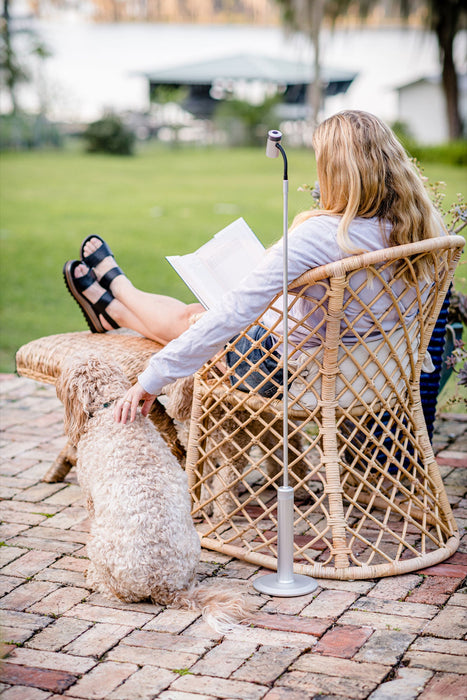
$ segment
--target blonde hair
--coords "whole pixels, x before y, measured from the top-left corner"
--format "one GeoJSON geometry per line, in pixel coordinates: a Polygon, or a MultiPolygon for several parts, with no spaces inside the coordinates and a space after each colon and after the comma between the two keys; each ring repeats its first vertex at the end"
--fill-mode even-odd
{"type": "MultiPolygon", "coordinates": [[[[392,246],[413,242],[440,235],[442,223],[431,202],[419,174],[400,143],[388,126],[374,115],[362,111],[348,110],[336,114],[322,122],[315,131],[313,141],[316,157],[321,209],[302,212],[293,220],[292,229],[310,217],[321,214],[341,216],[337,232],[337,244],[347,254],[362,252],[353,248],[348,233],[349,225],[355,217],[376,217],[389,224],[390,230],[386,244],[392,246]]],[[[420,269],[416,271],[426,277],[428,269],[420,269]]]]}

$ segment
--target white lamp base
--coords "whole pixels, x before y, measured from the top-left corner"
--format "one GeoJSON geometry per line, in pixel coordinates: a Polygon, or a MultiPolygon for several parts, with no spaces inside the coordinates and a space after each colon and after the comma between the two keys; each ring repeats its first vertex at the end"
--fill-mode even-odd
{"type": "Polygon", "coordinates": [[[291,581],[281,582],[277,573],[264,575],[253,582],[253,586],[258,592],[267,594],[272,596],[283,597],[296,597],[306,595],[314,591],[318,587],[318,583],[312,578],[304,575],[294,574],[291,581]]]}
{"type": "Polygon", "coordinates": [[[313,578],[293,572],[294,525],[294,515],[293,508],[294,490],[289,486],[280,486],[277,495],[278,519],[278,545],[277,572],[262,576],[253,582],[254,588],[259,592],[273,596],[286,597],[292,597],[305,595],[315,590],[319,585],[313,578]]]}

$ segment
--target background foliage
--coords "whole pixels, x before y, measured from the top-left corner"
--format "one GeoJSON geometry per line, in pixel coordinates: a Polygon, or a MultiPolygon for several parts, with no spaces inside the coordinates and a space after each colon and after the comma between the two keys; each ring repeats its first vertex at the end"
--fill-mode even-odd
{"type": "Polygon", "coordinates": [[[86,151],[93,153],[105,153],[117,155],[132,155],[134,150],[135,137],[132,131],[125,126],[122,120],[118,115],[112,114],[107,114],[102,118],[89,124],[83,134],[84,141],[86,142],[86,151]]]}

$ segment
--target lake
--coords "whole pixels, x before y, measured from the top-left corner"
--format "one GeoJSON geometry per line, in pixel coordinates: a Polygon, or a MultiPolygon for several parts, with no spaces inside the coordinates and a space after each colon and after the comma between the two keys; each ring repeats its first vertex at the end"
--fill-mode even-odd
{"type": "MultiPolygon", "coordinates": [[[[22,106],[33,108],[37,105],[37,93],[41,94],[53,119],[88,121],[99,117],[105,109],[122,110],[145,110],[148,105],[147,82],[142,73],[174,65],[242,52],[266,54],[296,60],[312,60],[312,47],[304,36],[286,37],[281,28],[237,25],[111,24],[93,24],[75,15],[67,20],[32,20],[32,25],[52,53],[41,72],[36,69],[35,83],[20,92],[22,106]]],[[[397,117],[397,97],[395,87],[420,77],[439,74],[438,49],[435,37],[417,29],[407,27],[322,31],[322,62],[325,66],[358,71],[358,76],[346,94],[327,99],[325,112],[329,114],[343,108],[356,108],[370,110],[390,122],[397,117]]],[[[455,47],[459,68],[466,70],[467,33],[458,36],[455,47]]]]}

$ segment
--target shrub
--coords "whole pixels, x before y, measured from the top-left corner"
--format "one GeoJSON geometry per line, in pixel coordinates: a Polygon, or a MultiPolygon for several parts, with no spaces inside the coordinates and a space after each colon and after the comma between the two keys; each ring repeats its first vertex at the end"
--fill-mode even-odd
{"type": "Polygon", "coordinates": [[[33,115],[22,112],[16,112],[12,114],[0,116],[0,150],[14,150],[18,151],[38,149],[44,147],[58,147],[62,146],[62,137],[59,130],[56,125],[49,121],[42,115],[33,115]]]}
{"type": "Polygon", "coordinates": [[[83,137],[87,143],[86,150],[89,152],[97,152],[121,155],[132,155],[135,141],[135,136],[132,131],[125,126],[120,118],[116,115],[106,115],[101,119],[94,122],[89,125],[83,134],[83,137]]]}
{"type": "Polygon", "coordinates": [[[411,156],[424,163],[432,162],[462,166],[467,165],[467,140],[458,140],[439,145],[427,146],[413,143],[406,148],[410,152],[411,156]]]}
{"type": "Polygon", "coordinates": [[[412,158],[423,163],[433,162],[460,166],[467,165],[467,139],[461,139],[440,144],[432,145],[426,145],[418,143],[410,131],[406,123],[401,121],[395,121],[391,126],[394,132],[412,158]]]}

